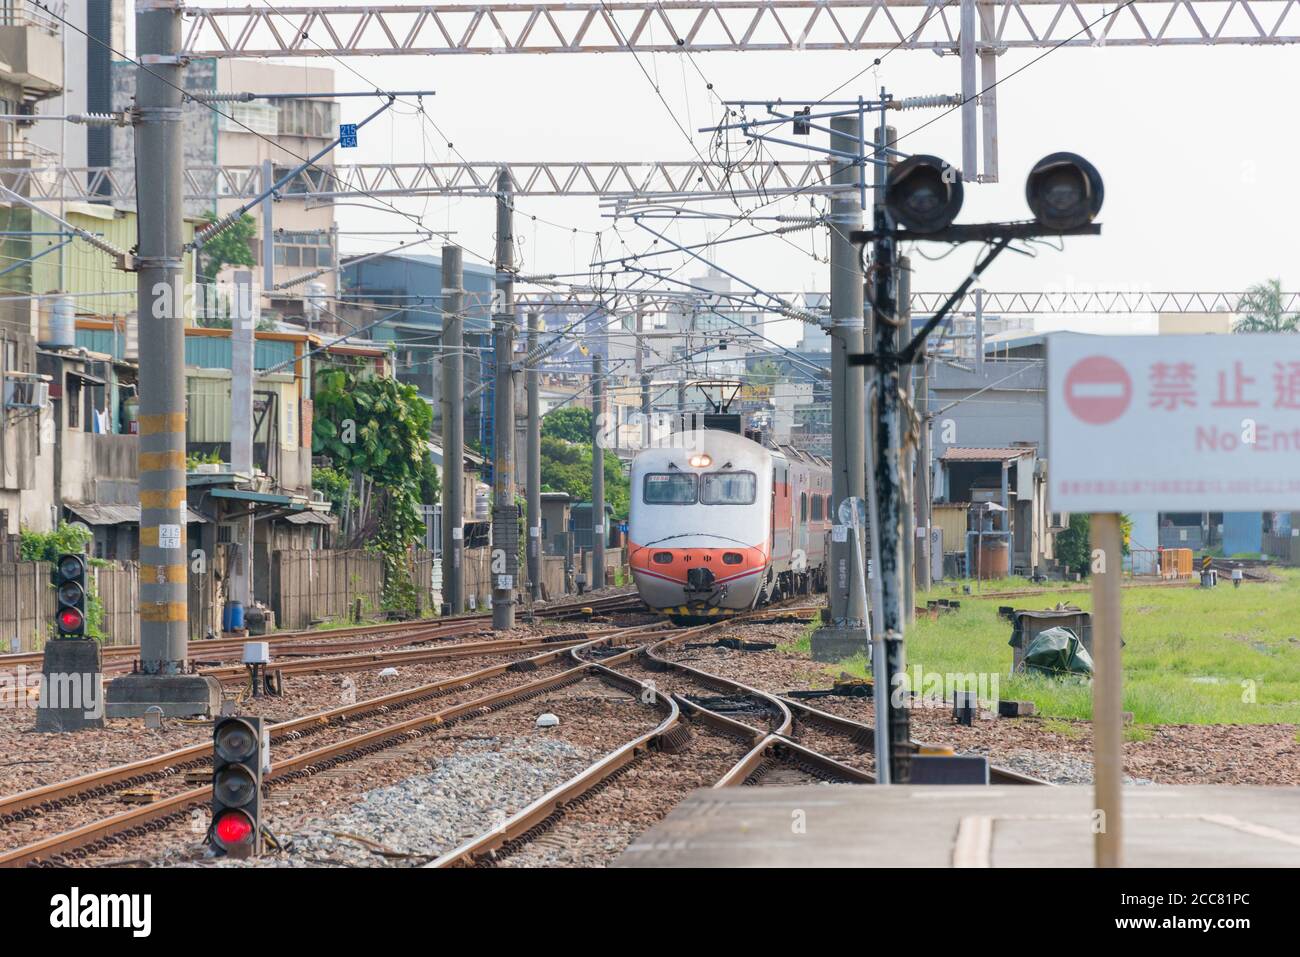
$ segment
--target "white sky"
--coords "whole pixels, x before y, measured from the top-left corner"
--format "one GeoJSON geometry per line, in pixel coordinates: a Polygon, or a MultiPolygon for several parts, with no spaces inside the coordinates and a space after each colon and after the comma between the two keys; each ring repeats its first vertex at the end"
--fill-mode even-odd
{"type": "MultiPolygon", "coordinates": [[[[1044,248],[1036,259],[1005,252],[984,277],[990,290],[1235,291],[1276,276],[1287,290],[1300,288],[1300,255],[1295,237],[1300,201],[1294,175],[1300,140],[1293,104],[1297,50],[1284,47],[1229,47],[1060,49],[998,87],[1001,184],[967,185],[962,220],[1027,218],[1023,178],[1036,158],[1066,148],[1088,156],[1104,177],[1103,236],[1068,239],[1064,253],[1044,248]]],[[[469,161],[693,159],[694,154],[631,54],[363,58],[299,60],[305,65],[335,67],[337,89],[436,89],[426,103],[429,114],[469,161]]],[[[695,53],[695,63],[724,98],[817,99],[869,63],[870,53],[695,53]]],[[[596,198],[520,199],[518,209],[562,226],[517,220],[526,272],[585,270],[594,237],[570,231],[606,229],[596,198]]],[[[829,269],[777,239],[722,246],[718,262],[767,289],[825,290],[829,269]]],[[[381,118],[362,131],[359,149],[336,152],[337,162],[413,162],[451,158],[436,132],[409,114],[381,118]]],[[[897,51],[836,98],[871,94],[883,83],[898,96],[958,91],[958,60],[925,52],[897,51]]],[[[391,200],[405,210],[423,214],[429,228],[455,230],[470,262],[492,251],[493,203],[487,199],[429,197],[391,200]]],[[[691,63],[681,55],[641,55],[641,60],[688,131],[716,121],[716,107],[691,63]]],[[[914,290],[947,291],[968,271],[978,248],[969,245],[936,264],[918,259],[914,290]]],[[[960,118],[955,111],[902,143],[899,147],[960,161],[960,118]]],[[[391,213],[339,206],[338,217],[342,229],[407,229],[411,225],[391,213]]],[[[935,115],[934,110],[890,114],[901,136],[935,115]]],[[[1023,50],[1000,56],[998,73],[1004,77],[1043,51],[1023,50]]],[[[374,107],[369,99],[343,100],[343,120],[356,120],[374,107]]],[[[383,238],[344,238],[348,252],[383,249],[383,238]]],[[[699,225],[684,227],[676,238],[699,242],[705,233],[699,225]]],[[[708,135],[695,133],[695,146],[707,155],[708,135]]],[[[645,248],[628,226],[629,247],[645,248]]],[[[811,232],[791,237],[806,250],[811,232]]],[[[817,234],[815,248],[825,254],[825,235],[817,234]]],[[[607,232],[606,252],[619,245],[607,232]]]]}

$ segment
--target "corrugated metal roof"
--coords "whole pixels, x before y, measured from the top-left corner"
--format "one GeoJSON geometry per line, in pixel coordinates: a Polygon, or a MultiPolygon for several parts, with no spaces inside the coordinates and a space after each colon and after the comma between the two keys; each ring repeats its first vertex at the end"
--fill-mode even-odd
{"type": "Polygon", "coordinates": [[[1033,455],[1036,451],[1035,447],[1028,446],[1018,447],[986,448],[971,448],[951,447],[945,450],[940,457],[940,461],[969,461],[978,462],[1005,461],[1027,455],[1033,455]]]}
{"type": "Polygon", "coordinates": [[[301,511],[303,512],[290,513],[283,516],[284,520],[294,525],[317,524],[329,526],[336,524],[336,519],[331,515],[313,511],[301,511]]]}
{"type": "MultiPolygon", "coordinates": [[[[113,525],[127,523],[138,524],[140,520],[140,509],[139,505],[119,504],[79,504],[65,506],[72,512],[89,525],[113,525]]],[[[210,521],[207,517],[191,509],[187,509],[187,522],[205,523],[210,521]]]]}

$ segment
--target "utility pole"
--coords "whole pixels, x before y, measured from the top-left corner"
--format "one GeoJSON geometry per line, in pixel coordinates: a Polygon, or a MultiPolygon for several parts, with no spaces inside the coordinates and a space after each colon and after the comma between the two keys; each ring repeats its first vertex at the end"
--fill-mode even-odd
{"type": "Polygon", "coordinates": [[[512,199],[513,186],[509,172],[503,168],[498,175],[496,217],[496,298],[494,314],[495,400],[494,417],[493,516],[491,573],[493,577],[493,630],[505,630],[514,627],[514,591],[518,568],[518,507],[515,503],[514,449],[515,445],[515,399],[513,370],[514,314],[513,216],[512,199]]]}
{"type": "Polygon", "coordinates": [[[212,715],[219,709],[220,685],[215,679],[187,674],[188,638],[185,385],[183,256],[184,252],[182,118],[183,62],[181,58],[182,4],[154,3],[139,6],[136,15],[136,45],[141,65],[136,72],[136,145],[138,222],[137,269],[141,416],[139,424],[140,578],[140,673],[120,677],[108,685],[106,714],[110,717],[138,717],[153,705],[169,716],[212,715]]]}
{"type": "Polygon", "coordinates": [[[463,302],[462,251],[459,246],[445,245],[442,249],[442,387],[443,505],[442,528],[443,555],[442,562],[443,600],[449,613],[455,615],[464,613],[463,567],[463,501],[464,421],[463,342],[463,302]]]}
{"type": "MultiPolygon", "coordinates": [[[[269,292],[275,287],[274,272],[274,195],[268,197],[261,203],[262,225],[262,246],[263,274],[262,285],[264,291],[269,292]]],[[[269,191],[275,183],[274,166],[272,159],[265,159],[262,164],[262,188],[269,191]]]]}
{"type": "MultiPolygon", "coordinates": [[[[235,299],[231,329],[231,467],[236,474],[252,476],[253,471],[253,401],[255,366],[255,325],[253,305],[252,272],[242,270],[235,273],[235,299]]],[[[240,601],[246,609],[251,602],[253,594],[252,579],[253,517],[250,513],[236,522],[234,538],[238,548],[235,566],[228,574],[227,599],[240,601]]]]}
{"type": "MultiPolygon", "coordinates": [[[[919,429],[918,452],[915,473],[917,546],[915,556],[915,589],[928,592],[932,584],[931,573],[931,518],[932,512],[930,486],[932,469],[930,460],[931,426],[929,407],[929,356],[923,348],[913,368],[913,391],[919,429]]],[[[908,257],[900,257],[900,266],[903,276],[910,276],[908,257]]]]}
{"type": "MultiPolygon", "coordinates": [[[[880,635],[886,679],[884,689],[877,682],[876,709],[876,733],[887,735],[890,784],[907,784],[910,778],[910,732],[908,708],[892,706],[893,677],[904,673],[904,619],[903,504],[900,455],[904,437],[901,409],[902,397],[898,340],[897,246],[890,214],[882,202],[873,207],[875,234],[872,259],[872,294],[876,415],[873,463],[878,525],[873,529],[880,561],[880,635]]],[[[889,137],[883,112],[876,143],[888,143],[889,137]]],[[[877,193],[884,193],[885,168],[876,166],[877,193]]]]}
{"type": "MultiPolygon", "coordinates": [[[[831,195],[830,262],[832,381],[832,520],[835,524],[830,545],[830,623],[812,635],[812,655],[818,661],[837,661],[867,651],[866,609],[857,577],[865,573],[855,560],[857,550],[848,535],[861,535],[861,529],[849,529],[839,512],[846,500],[865,498],[865,397],[863,369],[849,365],[849,356],[862,353],[864,340],[863,280],[857,247],[850,241],[850,231],[861,228],[862,202],[859,190],[844,189],[831,195]]],[[[855,164],[844,159],[842,155],[860,156],[864,150],[860,115],[831,117],[830,147],[837,152],[831,174],[832,185],[856,187],[862,174],[855,164]]]]}
{"type": "MultiPolygon", "coordinates": [[[[903,602],[904,621],[910,626],[915,620],[915,557],[917,552],[915,502],[915,482],[916,448],[911,442],[907,442],[902,464],[903,496],[902,500],[904,589],[903,602]]],[[[910,261],[901,255],[898,259],[897,278],[898,327],[895,339],[897,352],[906,347],[911,337],[910,282],[910,261]]],[[[910,369],[905,373],[900,373],[900,387],[908,403],[915,409],[914,376],[910,369]]],[[[890,127],[887,140],[891,147],[894,142],[894,130],[890,127]]],[[[911,429],[904,429],[905,435],[911,429]]]]}
{"type": "Polygon", "coordinates": [[[594,354],[592,360],[592,509],[591,517],[592,537],[592,573],[589,588],[603,588],[605,583],[605,501],[604,478],[604,363],[602,355],[594,354]]]}
{"type": "MultiPolygon", "coordinates": [[[[540,496],[541,474],[540,451],[540,374],[536,360],[526,368],[526,406],[527,420],[526,481],[528,537],[528,575],[531,599],[536,601],[541,599],[542,527],[540,496]]],[[[540,312],[533,311],[528,314],[527,355],[532,356],[537,352],[541,320],[540,312]]]]}

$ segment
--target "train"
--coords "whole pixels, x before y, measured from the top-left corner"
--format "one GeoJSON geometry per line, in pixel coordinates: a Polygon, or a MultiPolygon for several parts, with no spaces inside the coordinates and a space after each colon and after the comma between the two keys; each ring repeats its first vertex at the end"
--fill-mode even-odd
{"type": "Polygon", "coordinates": [[[751,438],[724,429],[696,429],[675,433],[665,445],[641,449],[631,462],[631,496],[627,543],[629,567],[639,594],[649,608],[682,624],[733,615],[779,598],[826,590],[832,510],[830,463],[823,457],[784,445],[773,449],[751,438]]]}

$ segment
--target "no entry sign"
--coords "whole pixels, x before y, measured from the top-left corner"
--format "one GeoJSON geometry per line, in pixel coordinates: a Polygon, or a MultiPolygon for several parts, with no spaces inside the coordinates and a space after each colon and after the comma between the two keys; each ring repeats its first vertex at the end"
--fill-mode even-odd
{"type": "Polygon", "coordinates": [[[1049,506],[1056,511],[1251,511],[1300,509],[1300,335],[1099,336],[1059,333],[1048,337],[1047,457],[1049,474],[1049,506]]]}

